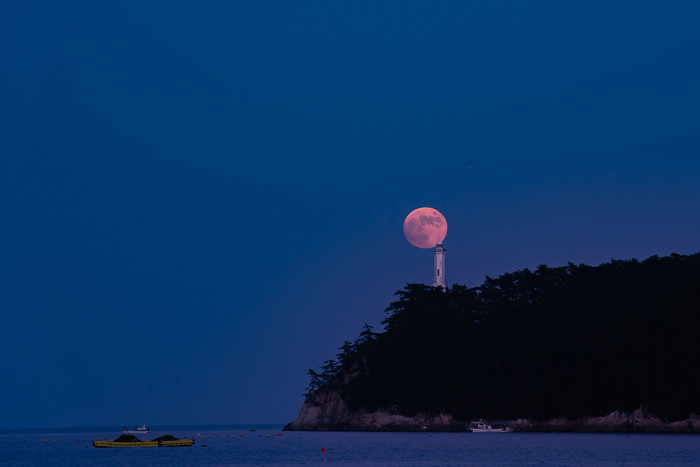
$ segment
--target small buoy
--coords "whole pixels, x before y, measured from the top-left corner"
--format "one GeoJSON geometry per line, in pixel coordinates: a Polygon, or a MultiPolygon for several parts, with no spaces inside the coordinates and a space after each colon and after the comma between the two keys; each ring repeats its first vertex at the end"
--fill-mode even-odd
{"type": "Polygon", "coordinates": [[[205,444],[200,445],[203,447],[204,447],[208,446],[205,444]]]}
{"type": "Polygon", "coordinates": [[[321,449],[321,453],[324,454],[326,453],[326,450],[324,445],[321,449]]]}

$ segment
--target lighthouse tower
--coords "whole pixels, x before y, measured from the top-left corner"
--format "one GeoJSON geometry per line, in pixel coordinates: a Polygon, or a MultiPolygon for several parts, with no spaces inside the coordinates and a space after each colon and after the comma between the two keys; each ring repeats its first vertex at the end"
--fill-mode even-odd
{"type": "Polygon", "coordinates": [[[435,251],[435,272],[433,286],[436,287],[442,287],[444,292],[446,290],[445,267],[445,251],[446,251],[441,242],[438,242],[434,251],[435,251]]]}

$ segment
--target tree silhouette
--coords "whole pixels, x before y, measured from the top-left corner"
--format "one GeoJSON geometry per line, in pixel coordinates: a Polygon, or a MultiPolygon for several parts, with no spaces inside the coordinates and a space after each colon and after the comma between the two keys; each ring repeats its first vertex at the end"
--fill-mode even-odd
{"type": "Polygon", "coordinates": [[[634,410],[642,404],[657,415],[676,420],[700,411],[700,361],[700,254],[666,257],[653,256],[645,260],[614,260],[596,267],[570,264],[554,268],[542,265],[533,270],[525,269],[486,279],[480,287],[452,286],[448,291],[420,284],[408,284],[387,308],[383,331],[375,333],[367,323],[354,343],[344,342],[336,359],[325,361],[320,373],[310,371],[309,392],[338,389],[350,408],[370,411],[380,409],[396,410],[404,414],[449,412],[458,417],[511,418],[521,417],[540,418],[594,416],[617,410],[634,410]]]}

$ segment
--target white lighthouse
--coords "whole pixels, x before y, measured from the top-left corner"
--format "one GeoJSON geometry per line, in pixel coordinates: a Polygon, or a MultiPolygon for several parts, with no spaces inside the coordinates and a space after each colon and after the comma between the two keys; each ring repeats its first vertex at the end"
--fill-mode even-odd
{"type": "Polygon", "coordinates": [[[447,230],[447,222],[443,215],[438,211],[432,208],[427,207],[424,207],[413,210],[405,219],[403,228],[405,236],[410,243],[418,248],[427,249],[434,248],[435,256],[434,278],[433,287],[441,287],[445,292],[447,289],[445,274],[445,250],[442,243],[446,236],[447,230]]]}
{"type": "Polygon", "coordinates": [[[445,270],[445,251],[446,251],[441,242],[438,242],[435,249],[435,263],[434,278],[433,287],[442,287],[444,292],[448,288],[446,287],[445,270]]]}

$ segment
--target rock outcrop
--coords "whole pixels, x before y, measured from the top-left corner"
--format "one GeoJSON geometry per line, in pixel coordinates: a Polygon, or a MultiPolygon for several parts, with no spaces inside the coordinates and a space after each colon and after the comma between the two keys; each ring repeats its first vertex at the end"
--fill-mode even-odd
{"type": "MultiPolygon", "coordinates": [[[[410,417],[391,410],[371,412],[350,410],[338,391],[317,391],[307,398],[302,406],[298,417],[283,429],[291,431],[466,431],[470,421],[455,419],[451,414],[420,414],[410,417]]],[[[693,414],[686,420],[670,422],[657,417],[641,407],[630,413],[615,411],[602,417],[585,417],[573,420],[560,418],[544,421],[536,421],[525,419],[517,419],[514,424],[517,431],[549,432],[624,432],[647,433],[700,433],[700,416],[693,414]]]]}
{"type": "Polygon", "coordinates": [[[525,419],[520,419],[516,421],[519,431],[556,432],[620,432],[643,433],[700,433],[700,416],[693,414],[686,420],[670,422],[656,417],[641,406],[640,408],[630,413],[615,411],[605,416],[599,417],[585,417],[573,420],[559,418],[546,421],[533,421],[525,419]]]}
{"type": "Polygon", "coordinates": [[[317,392],[307,398],[300,410],[299,417],[283,428],[288,431],[437,431],[467,431],[468,421],[457,420],[450,415],[446,414],[433,415],[421,414],[411,417],[406,416],[390,411],[365,412],[361,411],[351,412],[337,391],[317,392]]]}

